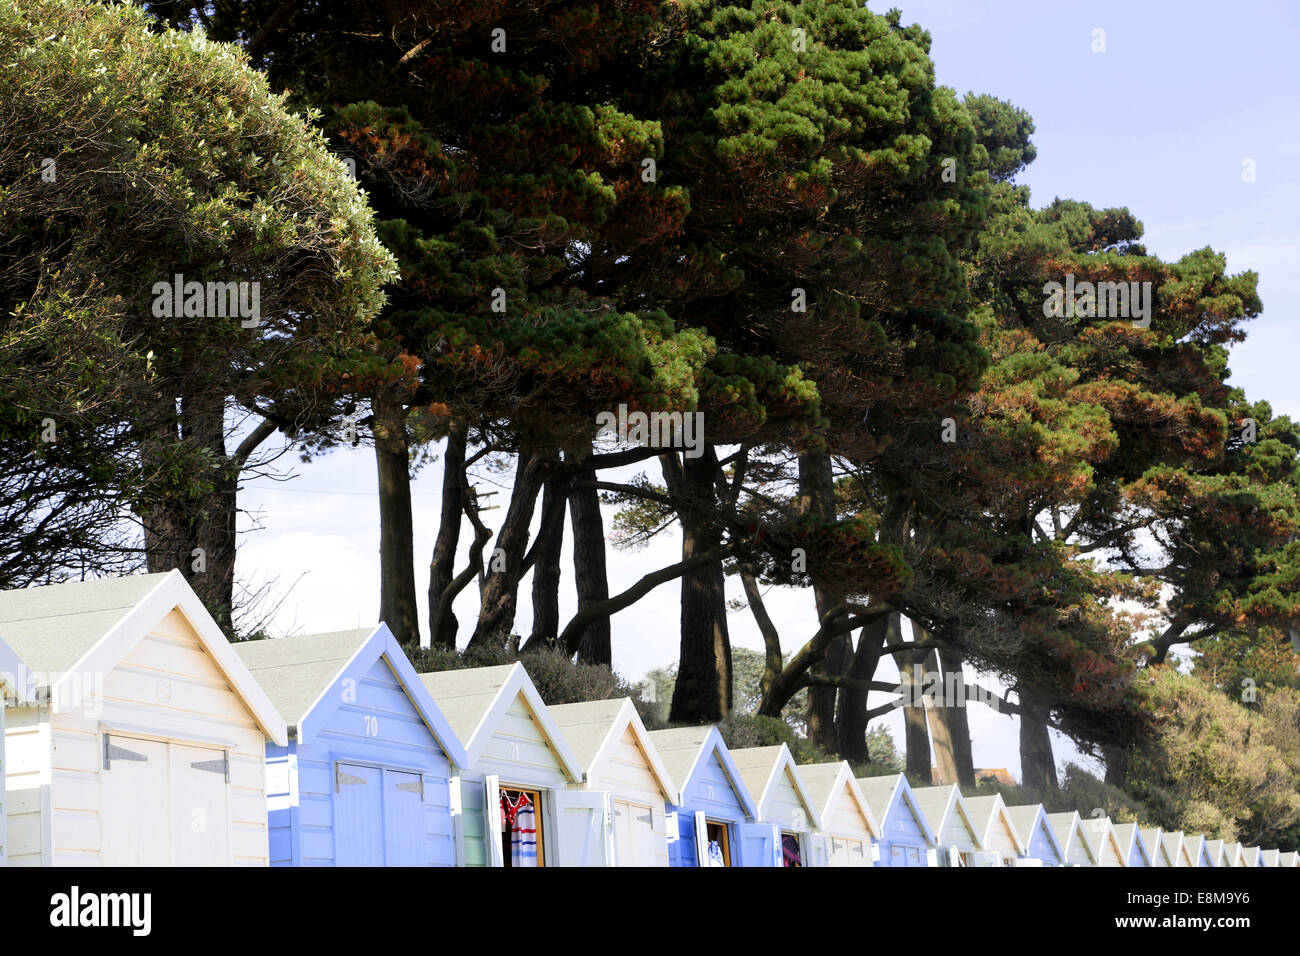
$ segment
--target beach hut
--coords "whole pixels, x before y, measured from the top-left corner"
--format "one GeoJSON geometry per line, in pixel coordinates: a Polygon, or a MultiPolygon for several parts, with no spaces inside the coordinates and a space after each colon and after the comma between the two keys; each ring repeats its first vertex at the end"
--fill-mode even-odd
{"type": "Polygon", "coordinates": [[[1244,854],[1242,845],[1238,842],[1225,843],[1223,850],[1222,866],[1231,867],[1245,866],[1244,854]]]}
{"type": "Polygon", "coordinates": [[[1124,867],[1129,865],[1128,847],[1123,846],[1115,833],[1108,817],[1081,818],[1081,829],[1092,845],[1098,865],[1105,867],[1115,866],[1124,867]]]}
{"type": "Polygon", "coordinates": [[[679,790],[678,801],[668,806],[666,825],[670,866],[771,867],[777,865],[780,842],[776,827],[756,821],[757,808],[716,726],[697,726],[649,732],[650,740],[679,790]]]}
{"type": "Polygon", "coordinates": [[[1187,844],[1182,831],[1166,831],[1162,837],[1166,853],[1173,867],[1194,867],[1195,863],[1190,854],[1190,849],[1187,844]]]}
{"type": "Polygon", "coordinates": [[[1212,840],[1206,839],[1204,845],[1204,852],[1209,861],[1210,866],[1217,867],[1225,865],[1224,860],[1224,850],[1225,846],[1224,841],[1218,839],[1212,840]]]}
{"type": "Polygon", "coordinates": [[[1016,860],[1024,855],[1025,846],[1008,813],[1007,808],[1000,794],[966,798],[966,804],[977,826],[985,852],[997,852],[1002,866],[1012,866],[1016,860]]]}
{"type": "Polygon", "coordinates": [[[879,826],[847,761],[799,766],[799,775],[821,818],[823,836],[827,843],[828,865],[834,867],[871,867],[874,862],[873,848],[880,838],[879,826]]]}
{"type": "Polygon", "coordinates": [[[521,663],[419,674],[421,680],[466,749],[466,769],[451,781],[451,801],[458,865],[512,867],[571,866],[609,866],[609,820],[606,794],[569,788],[584,781],[581,765],[521,663]]]}
{"type": "Polygon", "coordinates": [[[1261,865],[1260,855],[1261,853],[1259,846],[1252,846],[1250,847],[1243,847],[1242,854],[1245,866],[1254,868],[1261,865]]]}
{"type": "Polygon", "coordinates": [[[1148,849],[1150,859],[1152,867],[1171,867],[1176,865],[1176,857],[1171,853],[1162,828],[1158,827],[1140,828],[1140,835],[1148,849]]]}
{"type": "Polygon", "coordinates": [[[981,831],[957,785],[944,785],[913,789],[913,797],[935,836],[934,863],[940,866],[975,866],[987,862],[978,856],[984,851],[981,839],[981,831]]]}
{"type": "Polygon", "coordinates": [[[910,785],[902,774],[875,777],[858,778],[858,784],[880,826],[881,836],[879,858],[875,865],[885,867],[916,867],[928,865],[928,851],[935,845],[936,839],[932,829],[915,799],[910,785]]]}
{"type": "MultiPolygon", "coordinates": [[[[1020,836],[1025,849],[1025,856],[1021,859],[1038,860],[1044,866],[1061,866],[1065,864],[1065,854],[1041,804],[1010,806],[1006,808],[1016,831],[1020,836]]],[[[1018,861],[1016,865],[1028,865],[1018,861]]]]}
{"type": "Polygon", "coordinates": [[[1048,820],[1051,825],[1068,866],[1083,866],[1090,867],[1100,865],[1091,842],[1084,833],[1081,826],[1082,820],[1077,811],[1048,814],[1048,820]]]}
{"type": "Polygon", "coordinates": [[[1129,867],[1152,867],[1151,851],[1143,838],[1140,826],[1134,822],[1125,824],[1112,824],[1112,830],[1116,839],[1125,855],[1129,867]]]}
{"type": "Polygon", "coordinates": [[[0,593],[0,637],[30,672],[28,693],[7,715],[5,776],[10,864],[98,866],[165,865],[267,865],[265,742],[286,743],[284,721],[178,570],[166,573],[50,585],[0,593]]]}
{"type": "Polygon", "coordinates": [[[819,811],[806,789],[787,745],[775,746],[737,749],[732,751],[732,757],[744,783],[755,800],[758,821],[775,825],[780,833],[782,865],[786,867],[827,866],[829,853],[821,831],[822,824],[819,811]]]}
{"type": "Polygon", "coordinates": [[[1300,867],[1300,852],[1294,851],[1280,853],[1278,865],[1285,868],[1292,867],[1300,867]]]}
{"type": "Polygon", "coordinates": [[[0,639],[0,866],[7,866],[7,830],[4,781],[5,777],[5,711],[27,697],[30,676],[25,665],[15,652],[0,639]]]}
{"type": "Polygon", "coordinates": [[[1213,866],[1207,846],[1208,841],[1200,834],[1185,835],[1184,839],[1194,866],[1199,867],[1208,867],[1213,866]]]}
{"type": "Polygon", "coordinates": [[[385,624],[366,628],[237,643],[236,650],[288,725],[288,743],[267,745],[268,813],[272,866],[421,866],[455,864],[449,781],[466,759],[465,750],[385,624]]]}
{"type": "Polygon", "coordinates": [[[549,711],[583,767],[583,789],[608,794],[610,802],[612,851],[610,864],[618,866],[669,866],[666,826],[666,806],[679,800],[673,779],[650,741],[647,731],[630,698],[620,698],[553,706],[549,711]]]}
{"type": "Polygon", "coordinates": [[[1276,849],[1268,849],[1266,850],[1261,850],[1260,857],[1260,865],[1268,867],[1276,867],[1280,865],[1280,851],[1276,849]]]}

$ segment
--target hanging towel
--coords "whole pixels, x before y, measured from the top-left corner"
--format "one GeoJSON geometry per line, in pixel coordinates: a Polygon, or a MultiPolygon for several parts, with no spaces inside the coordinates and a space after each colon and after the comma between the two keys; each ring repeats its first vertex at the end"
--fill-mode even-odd
{"type": "Polygon", "coordinates": [[[708,867],[725,867],[726,864],[720,844],[716,841],[711,841],[708,848],[708,867]]]}

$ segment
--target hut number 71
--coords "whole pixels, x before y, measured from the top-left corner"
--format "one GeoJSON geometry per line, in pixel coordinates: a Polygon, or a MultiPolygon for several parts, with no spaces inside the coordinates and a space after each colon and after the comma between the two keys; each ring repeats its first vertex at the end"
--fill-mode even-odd
{"type": "Polygon", "coordinates": [[[377,737],[379,733],[378,724],[378,717],[371,715],[365,715],[364,720],[365,732],[368,737],[377,737]]]}

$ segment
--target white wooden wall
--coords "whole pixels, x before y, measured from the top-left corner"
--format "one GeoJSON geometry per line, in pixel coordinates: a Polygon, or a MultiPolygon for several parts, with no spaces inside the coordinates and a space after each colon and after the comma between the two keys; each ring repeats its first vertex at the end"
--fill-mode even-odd
{"type": "Polygon", "coordinates": [[[665,821],[665,797],[636,739],[634,731],[629,726],[602,765],[595,768],[588,788],[610,793],[614,803],[615,851],[617,866],[668,866],[668,852],[665,821]],[[640,821],[649,816],[649,827],[640,821]]]}
{"type": "Polygon", "coordinates": [[[75,712],[51,715],[28,707],[14,712],[5,738],[11,761],[7,779],[11,795],[12,863],[94,866],[138,862],[118,859],[115,847],[131,847],[150,861],[163,859],[157,846],[140,847],[141,841],[169,841],[165,855],[170,863],[214,862],[217,853],[227,865],[268,865],[268,850],[265,793],[265,736],[181,615],[174,610],[149,632],[75,712]],[[166,784],[163,801],[134,787],[109,786],[103,777],[103,724],[141,728],[112,735],[114,742],[158,760],[166,752],[169,768],[220,756],[220,751],[194,742],[194,737],[231,741],[229,788],[220,775],[221,793],[212,792],[212,780],[193,781],[167,773],[152,784],[166,784]],[[108,830],[126,820],[128,829],[151,817],[144,808],[160,809],[165,801],[169,822],[139,834],[108,830]]]}

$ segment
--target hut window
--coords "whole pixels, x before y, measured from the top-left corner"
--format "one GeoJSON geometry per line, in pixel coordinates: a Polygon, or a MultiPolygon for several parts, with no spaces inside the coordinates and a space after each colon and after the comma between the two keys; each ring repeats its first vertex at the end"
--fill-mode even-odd
{"type": "Polygon", "coordinates": [[[544,867],[544,843],[540,792],[526,789],[509,789],[502,786],[500,793],[502,820],[502,838],[503,862],[505,867],[544,867]]]}
{"type": "Polygon", "coordinates": [[[731,866],[729,843],[729,828],[727,823],[707,820],[706,825],[707,842],[709,854],[708,866],[731,866]]]}
{"type": "Polygon", "coordinates": [[[786,832],[782,832],[782,848],[783,866],[788,867],[802,867],[802,863],[799,839],[797,834],[786,832]]]}

